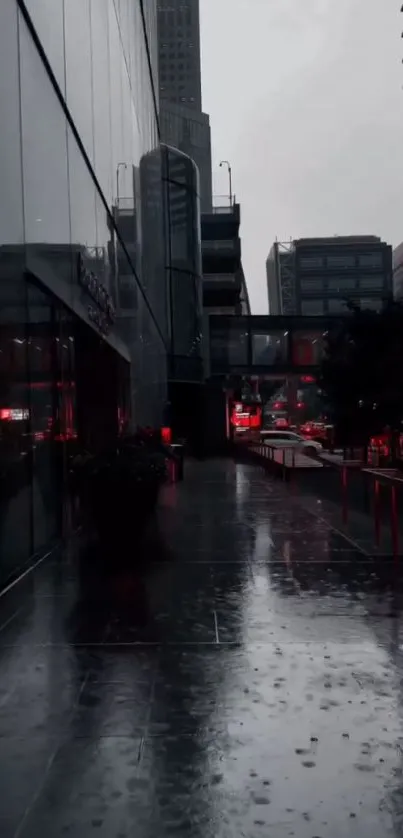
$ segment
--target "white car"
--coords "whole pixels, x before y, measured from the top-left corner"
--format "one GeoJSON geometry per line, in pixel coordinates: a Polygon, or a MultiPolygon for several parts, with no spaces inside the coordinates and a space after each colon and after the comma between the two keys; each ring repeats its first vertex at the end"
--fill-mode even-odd
{"type": "Polygon", "coordinates": [[[321,443],[313,440],[307,439],[294,432],[285,430],[270,430],[261,432],[261,438],[265,445],[281,448],[295,447],[302,450],[308,454],[316,454],[322,452],[323,448],[321,443]]]}

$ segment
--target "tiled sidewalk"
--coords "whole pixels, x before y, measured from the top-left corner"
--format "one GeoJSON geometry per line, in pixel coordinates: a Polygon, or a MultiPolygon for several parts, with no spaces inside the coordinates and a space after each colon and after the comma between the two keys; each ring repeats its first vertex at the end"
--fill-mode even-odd
{"type": "MultiPolygon", "coordinates": [[[[396,562],[368,560],[312,510],[302,507],[281,482],[271,480],[255,467],[224,461],[187,465],[185,482],[165,489],[159,517],[159,534],[149,538],[144,568],[119,581],[102,577],[97,555],[80,562],[75,554],[52,557],[0,600],[0,838],[89,838],[164,838],[168,836],[195,838],[258,837],[383,838],[403,835],[401,645],[401,576],[396,562]]],[[[133,547],[133,565],[140,560],[133,547]]]]}

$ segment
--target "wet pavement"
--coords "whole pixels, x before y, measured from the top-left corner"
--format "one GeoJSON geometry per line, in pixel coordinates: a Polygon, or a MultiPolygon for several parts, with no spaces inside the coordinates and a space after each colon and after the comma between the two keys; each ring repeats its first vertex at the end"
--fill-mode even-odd
{"type": "Polygon", "coordinates": [[[89,838],[145,838],[183,835],[187,838],[286,838],[365,838],[403,835],[402,578],[399,565],[385,559],[380,563],[360,553],[322,520],[306,511],[279,481],[273,481],[255,467],[217,461],[187,466],[185,483],[165,488],[159,518],[160,538],[152,532],[147,549],[147,569],[118,579],[104,578],[96,555],[79,561],[77,550],[51,557],[0,600],[0,838],[89,838]]]}

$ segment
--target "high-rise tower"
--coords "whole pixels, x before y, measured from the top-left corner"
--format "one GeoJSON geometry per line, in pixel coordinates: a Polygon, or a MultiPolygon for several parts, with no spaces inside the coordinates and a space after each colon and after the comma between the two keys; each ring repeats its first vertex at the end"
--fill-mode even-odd
{"type": "Polygon", "coordinates": [[[199,0],[158,0],[158,35],[160,122],[161,138],[164,143],[182,151],[196,163],[200,177],[200,199],[202,213],[211,211],[212,201],[211,138],[209,116],[202,112],[199,0]]]}
{"type": "Polygon", "coordinates": [[[160,102],[186,106],[199,112],[202,110],[201,83],[200,30],[199,0],[159,0],[158,7],[159,59],[159,78],[160,102]]]}

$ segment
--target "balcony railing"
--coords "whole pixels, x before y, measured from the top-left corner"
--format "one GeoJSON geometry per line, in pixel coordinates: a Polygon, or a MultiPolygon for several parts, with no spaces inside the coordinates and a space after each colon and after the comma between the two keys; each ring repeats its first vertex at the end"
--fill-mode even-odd
{"type": "Polygon", "coordinates": [[[230,214],[234,212],[234,207],[236,203],[236,197],[233,195],[231,199],[229,195],[223,194],[217,194],[213,196],[213,203],[212,212],[215,214],[230,214]]]}
{"type": "Polygon", "coordinates": [[[229,205],[227,206],[213,206],[212,210],[213,214],[232,214],[233,212],[233,207],[229,205]]]}

